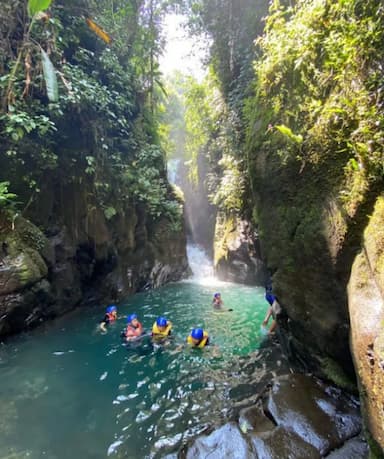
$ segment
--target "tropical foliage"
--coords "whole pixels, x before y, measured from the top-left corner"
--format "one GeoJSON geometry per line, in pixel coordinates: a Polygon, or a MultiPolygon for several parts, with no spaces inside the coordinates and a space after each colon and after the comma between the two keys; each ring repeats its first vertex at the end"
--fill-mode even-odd
{"type": "Polygon", "coordinates": [[[254,63],[256,75],[255,86],[256,97],[247,100],[248,134],[250,150],[254,156],[259,149],[279,155],[283,163],[293,160],[301,163],[301,169],[309,164],[318,168],[327,161],[332,169],[345,175],[336,181],[340,184],[339,195],[347,212],[352,216],[370,188],[383,179],[383,150],[384,118],[382,96],[383,69],[381,63],[383,58],[384,16],[381,2],[373,0],[368,1],[348,0],[333,2],[322,0],[298,1],[294,7],[285,7],[276,1],[272,6],[266,24],[266,33],[257,41],[263,56],[254,63]]]}
{"type": "Polygon", "coordinates": [[[1,30],[0,40],[2,76],[0,82],[2,101],[0,124],[5,152],[0,161],[2,173],[10,183],[10,188],[19,196],[21,209],[39,201],[39,194],[44,192],[48,177],[60,186],[77,183],[94,195],[108,218],[113,218],[117,211],[128,203],[145,205],[153,219],[163,214],[180,223],[181,212],[180,206],[166,180],[165,155],[159,144],[159,127],[157,120],[158,101],[162,90],[157,61],[162,48],[160,17],[169,9],[169,3],[156,0],[128,1],[115,1],[81,2],[30,0],[26,6],[22,0],[14,2],[9,0],[0,14],[1,30]]]}

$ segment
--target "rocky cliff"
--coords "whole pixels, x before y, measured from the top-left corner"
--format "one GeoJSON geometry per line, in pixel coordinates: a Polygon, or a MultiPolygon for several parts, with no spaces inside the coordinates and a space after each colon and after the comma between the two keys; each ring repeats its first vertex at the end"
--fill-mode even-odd
{"type": "Polygon", "coordinates": [[[220,211],[216,219],[214,245],[214,266],[215,272],[218,278],[225,281],[236,282],[252,285],[264,285],[267,280],[267,272],[261,254],[259,239],[257,233],[250,222],[235,215],[229,216],[220,211]]]}
{"type": "Polygon", "coordinates": [[[94,206],[86,207],[78,195],[66,202],[66,220],[55,219],[55,223],[45,228],[45,234],[28,220],[18,217],[12,221],[3,215],[1,219],[0,246],[2,251],[0,262],[0,336],[12,334],[37,325],[47,319],[60,315],[86,301],[105,302],[117,301],[126,295],[145,288],[157,287],[167,282],[179,280],[189,271],[185,248],[185,237],[183,231],[172,228],[165,217],[149,223],[144,209],[128,206],[108,221],[100,209],[94,206]]]}
{"type": "Polygon", "coordinates": [[[382,382],[382,322],[384,307],[382,286],[383,268],[382,258],[383,246],[383,200],[380,186],[374,184],[365,188],[359,195],[359,202],[352,206],[346,206],[346,202],[340,199],[340,190],[348,188],[344,177],[345,165],[337,154],[318,164],[301,166],[293,161],[283,164],[275,155],[260,151],[255,162],[254,177],[257,184],[257,218],[260,226],[261,240],[276,294],[283,308],[283,313],[279,319],[281,336],[289,353],[298,358],[309,368],[342,385],[349,386],[354,379],[355,367],[366,412],[368,425],[377,441],[383,446],[383,423],[381,415],[381,396],[378,388],[382,382]]]}
{"type": "Polygon", "coordinates": [[[353,263],[348,288],[348,300],[351,324],[351,347],[359,382],[362,404],[370,432],[380,445],[384,447],[384,429],[383,394],[382,390],[384,383],[384,250],[384,196],[380,195],[377,199],[372,213],[363,235],[362,246],[353,263]]]}

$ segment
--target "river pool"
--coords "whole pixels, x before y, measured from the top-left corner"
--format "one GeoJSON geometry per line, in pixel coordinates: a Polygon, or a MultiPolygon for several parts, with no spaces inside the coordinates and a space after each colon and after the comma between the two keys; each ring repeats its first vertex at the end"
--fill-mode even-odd
{"type": "Polygon", "coordinates": [[[97,331],[97,324],[104,315],[105,304],[82,308],[30,332],[9,340],[0,347],[0,458],[59,459],[140,458],[161,457],[177,449],[189,438],[213,423],[224,422],[233,404],[230,391],[255,379],[255,374],[263,374],[265,363],[254,357],[264,338],[260,325],[267,308],[262,288],[204,280],[192,280],[168,285],[159,289],[137,294],[120,303],[118,309],[121,319],[109,327],[107,335],[97,331]],[[164,315],[173,322],[173,341],[166,347],[153,346],[149,337],[130,347],[121,342],[120,334],[125,324],[125,315],[136,311],[146,330],[150,330],[157,316],[164,315]],[[190,329],[197,326],[202,327],[210,333],[212,345],[202,350],[189,349],[183,345],[190,329]],[[213,311],[210,302],[215,291],[220,291],[226,307],[232,308],[233,312],[217,313],[213,311]]]}

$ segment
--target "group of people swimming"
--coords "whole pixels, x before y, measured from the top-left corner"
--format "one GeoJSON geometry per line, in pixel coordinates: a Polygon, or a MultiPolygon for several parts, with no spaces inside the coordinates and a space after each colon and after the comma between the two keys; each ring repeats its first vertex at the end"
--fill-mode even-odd
{"type": "MultiPolygon", "coordinates": [[[[142,324],[139,320],[137,314],[133,313],[127,316],[126,321],[126,326],[122,334],[122,338],[127,342],[135,341],[144,335],[144,329],[142,324]]],[[[153,340],[158,342],[163,341],[171,336],[172,324],[166,317],[159,316],[153,324],[150,336],[153,340]]],[[[274,318],[269,330],[270,334],[274,333],[276,326],[276,308],[279,307],[276,297],[272,293],[272,289],[267,286],[265,298],[270,305],[263,323],[264,327],[268,322],[270,317],[274,318]]],[[[201,328],[193,328],[187,337],[186,342],[193,347],[203,348],[209,344],[209,337],[208,332],[201,328]]],[[[106,333],[108,325],[118,320],[117,305],[111,305],[107,307],[105,315],[99,326],[102,331],[106,333]]],[[[232,309],[225,309],[221,294],[218,292],[213,295],[212,304],[214,311],[232,311],[232,309]]]]}
{"type": "MultiPolygon", "coordinates": [[[[142,324],[139,320],[137,314],[134,313],[127,316],[126,320],[127,324],[122,334],[122,338],[127,342],[135,341],[144,335],[144,329],[142,324]]],[[[171,336],[172,324],[166,317],[159,316],[153,324],[151,332],[152,339],[156,342],[161,342],[171,336]]],[[[193,328],[185,341],[192,347],[202,348],[209,345],[209,337],[208,332],[201,328],[193,328]]],[[[105,315],[103,319],[100,323],[100,328],[103,332],[107,332],[107,326],[112,323],[118,320],[117,305],[111,305],[107,307],[105,315]]],[[[220,293],[215,293],[212,302],[214,309],[219,310],[223,310],[223,303],[220,293]]],[[[233,309],[225,309],[230,311],[233,309]]]]}

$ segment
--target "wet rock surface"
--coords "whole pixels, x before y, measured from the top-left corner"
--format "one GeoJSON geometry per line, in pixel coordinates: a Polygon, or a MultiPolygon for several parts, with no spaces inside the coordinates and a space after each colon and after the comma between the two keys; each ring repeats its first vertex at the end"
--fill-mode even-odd
{"type": "Polygon", "coordinates": [[[363,414],[367,426],[374,440],[384,449],[384,393],[383,389],[384,383],[384,255],[383,247],[384,235],[384,196],[381,196],[377,201],[369,223],[364,233],[364,248],[357,256],[352,267],[348,290],[348,299],[351,324],[351,345],[353,352],[355,367],[361,391],[363,414]]]}
{"type": "Polygon", "coordinates": [[[366,457],[368,447],[360,435],[361,429],[361,421],[359,404],[356,398],[309,375],[296,373],[277,377],[252,405],[245,408],[240,411],[235,422],[230,422],[215,430],[210,435],[203,435],[194,440],[187,450],[186,458],[222,457],[239,459],[244,458],[272,459],[276,458],[293,459],[312,459],[329,457],[333,459],[366,457]]]}
{"type": "Polygon", "coordinates": [[[215,272],[218,278],[225,281],[236,282],[254,285],[263,285],[267,278],[267,274],[265,266],[261,259],[258,235],[249,221],[228,218],[219,214],[217,218],[215,240],[215,272]]]}
{"type": "Polygon", "coordinates": [[[323,455],[343,443],[346,439],[357,435],[361,429],[359,407],[356,401],[344,395],[340,389],[325,386],[319,381],[300,374],[296,374],[280,378],[274,382],[267,401],[267,411],[278,425],[296,433],[299,437],[311,444],[323,455]]]}
{"type": "Polygon", "coordinates": [[[327,459],[363,459],[368,458],[368,447],[366,442],[362,436],[358,436],[349,440],[340,448],[334,451],[327,456],[327,459]]]}
{"type": "MultiPolygon", "coordinates": [[[[182,229],[172,230],[168,221],[159,218],[156,222],[148,222],[144,211],[136,211],[118,216],[111,222],[106,219],[103,213],[96,210],[89,216],[86,226],[78,225],[86,211],[81,211],[81,199],[75,194],[71,203],[76,203],[76,211],[66,207],[68,225],[51,224],[44,232],[26,218],[18,217],[12,222],[0,214],[0,336],[10,335],[40,324],[45,320],[61,315],[82,303],[92,303],[117,302],[122,296],[146,289],[158,287],[168,282],[179,280],[189,272],[185,248],[185,237],[182,229]]],[[[42,221],[41,228],[49,223],[42,221]]]]}
{"type": "Polygon", "coordinates": [[[186,456],[187,459],[195,459],[199,457],[203,458],[208,457],[211,459],[219,459],[233,457],[244,458],[250,458],[254,457],[252,450],[246,439],[242,434],[235,423],[228,423],[208,436],[198,438],[189,449],[186,456]]]}

